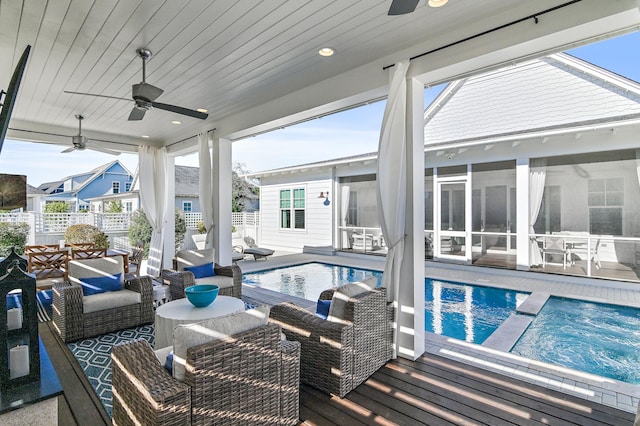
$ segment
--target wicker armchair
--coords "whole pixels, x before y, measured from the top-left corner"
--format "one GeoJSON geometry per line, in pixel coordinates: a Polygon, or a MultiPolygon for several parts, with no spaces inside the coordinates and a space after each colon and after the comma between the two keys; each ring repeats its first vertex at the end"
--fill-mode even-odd
{"type": "MultiPolygon", "coordinates": [[[[270,320],[280,325],[288,340],[301,342],[301,380],[319,389],[342,397],[362,383],[392,357],[392,326],[393,311],[386,301],[385,288],[378,289],[341,299],[345,306],[343,320],[337,322],[323,319],[308,311],[290,302],[281,303],[272,307],[270,313],[270,320]]],[[[332,300],[337,288],[321,292],[320,300],[332,300]]]]}
{"type": "Polygon", "coordinates": [[[201,250],[182,250],[177,253],[173,271],[167,268],[161,272],[162,278],[164,284],[169,285],[171,300],[175,300],[185,297],[184,289],[195,284],[215,284],[220,287],[219,294],[221,295],[241,298],[242,290],[242,272],[237,265],[223,266],[214,263],[214,270],[217,276],[211,277],[196,278],[192,272],[183,270],[185,267],[200,265],[214,260],[214,249],[205,249],[201,250]]]}
{"type": "Polygon", "coordinates": [[[280,326],[267,324],[222,339],[192,347],[187,350],[184,382],[178,381],[162,366],[148,343],[142,339],[114,346],[112,355],[113,422],[118,425],[147,424],[151,425],[250,424],[299,424],[299,412],[300,343],[281,340],[280,326]]]}
{"type": "Polygon", "coordinates": [[[67,342],[99,335],[144,324],[151,324],[155,319],[153,301],[153,286],[151,277],[147,276],[133,278],[124,281],[124,288],[120,291],[84,296],[79,276],[81,270],[94,271],[108,271],[109,275],[119,270],[124,278],[124,269],[123,260],[120,256],[95,259],[72,260],[68,262],[69,281],[62,281],[53,283],[53,324],[63,341],[67,342]]]}

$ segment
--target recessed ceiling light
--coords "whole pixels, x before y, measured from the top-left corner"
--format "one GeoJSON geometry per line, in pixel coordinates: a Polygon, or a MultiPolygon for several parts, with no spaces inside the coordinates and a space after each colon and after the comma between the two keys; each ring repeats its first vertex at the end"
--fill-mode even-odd
{"type": "Polygon", "coordinates": [[[147,139],[151,137],[148,135],[142,135],[141,137],[147,139]]]}
{"type": "Polygon", "coordinates": [[[447,0],[429,0],[427,4],[431,7],[440,7],[444,5],[449,1],[447,0]]]}
{"type": "Polygon", "coordinates": [[[329,47],[323,47],[317,52],[322,56],[327,57],[332,56],[335,52],[335,50],[333,48],[329,47]]]}
{"type": "Polygon", "coordinates": [[[172,124],[178,125],[182,124],[181,121],[175,120],[171,121],[172,124]]]}
{"type": "Polygon", "coordinates": [[[208,111],[208,110],[203,108],[199,108],[195,110],[202,113],[207,113],[208,111]]]}

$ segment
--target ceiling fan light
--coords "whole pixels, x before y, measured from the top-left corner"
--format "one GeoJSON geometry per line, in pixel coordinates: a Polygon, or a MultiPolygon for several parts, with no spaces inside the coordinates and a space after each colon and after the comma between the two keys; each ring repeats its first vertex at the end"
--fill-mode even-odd
{"type": "Polygon", "coordinates": [[[449,1],[447,0],[428,0],[428,5],[435,8],[443,6],[449,1]]]}

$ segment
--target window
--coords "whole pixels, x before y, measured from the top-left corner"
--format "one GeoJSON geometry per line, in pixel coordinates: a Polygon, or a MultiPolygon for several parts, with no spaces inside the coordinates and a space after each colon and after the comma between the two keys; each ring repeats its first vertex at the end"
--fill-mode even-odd
{"type": "Polygon", "coordinates": [[[349,199],[346,224],[349,226],[354,226],[358,224],[358,202],[357,198],[358,192],[354,191],[349,191],[349,199]]]}
{"type": "Polygon", "coordinates": [[[624,178],[607,178],[605,179],[590,179],[588,183],[588,195],[589,215],[590,233],[597,235],[622,235],[622,211],[624,204],[624,178]]]}
{"type": "Polygon", "coordinates": [[[280,190],[280,228],[285,229],[305,229],[305,188],[296,188],[292,190],[290,189],[280,190]]]}
{"type": "Polygon", "coordinates": [[[125,192],[130,192],[131,190],[131,182],[125,182],[125,192]]]}
{"type": "Polygon", "coordinates": [[[117,194],[120,193],[120,182],[116,181],[112,182],[112,192],[113,194],[117,194]]]}
{"type": "Polygon", "coordinates": [[[184,212],[191,212],[192,210],[192,202],[190,201],[183,201],[183,208],[182,208],[184,212]]]}
{"type": "Polygon", "coordinates": [[[129,213],[133,211],[133,203],[130,201],[124,202],[125,212],[129,213]]]}

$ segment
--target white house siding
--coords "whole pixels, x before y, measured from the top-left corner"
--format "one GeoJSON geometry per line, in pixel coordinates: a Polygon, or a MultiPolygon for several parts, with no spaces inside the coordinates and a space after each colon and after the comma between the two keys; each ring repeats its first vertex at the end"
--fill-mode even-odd
{"type": "Polygon", "coordinates": [[[297,174],[286,177],[279,176],[274,178],[266,177],[261,178],[260,203],[260,246],[289,251],[301,251],[304,246],[328,246],[333,244],[333,229],[332,214],[335,207],[334,196],[334,188],[329,169],[318,173],[304,174],[304,180],[300,180],[301,176],[297,174]],[[306,213],[305,222],[305,229],[280,229],[279,196],[281,189],[292,189],[301,187],[305,188],[305,209],[306,213]],[[329,199],[332,203],[328,206],[323,205],[324,199],[317,198],[321,192],[325,193],[330,192],[329,199]]]}

